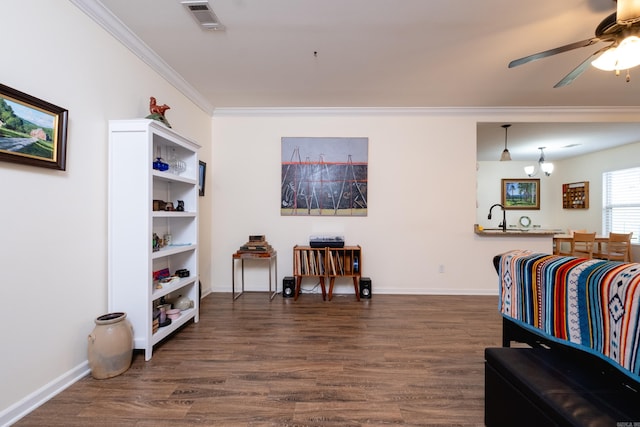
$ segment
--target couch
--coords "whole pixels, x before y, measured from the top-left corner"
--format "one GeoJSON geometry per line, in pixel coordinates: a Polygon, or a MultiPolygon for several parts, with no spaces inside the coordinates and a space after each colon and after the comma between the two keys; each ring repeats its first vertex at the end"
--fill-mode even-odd
{"type": "Polygon", "coordinates": [[[490,426],[511,425],[640,426],[640,264],[616,262],[537,253],[524,250],[515,250],[494,257],[494,262],[499,278],[499,308],[503,323],[503,348],[485,348],[485,425],[490,426]],[[510,347],[513,341],[527,344],[510,347]]]}

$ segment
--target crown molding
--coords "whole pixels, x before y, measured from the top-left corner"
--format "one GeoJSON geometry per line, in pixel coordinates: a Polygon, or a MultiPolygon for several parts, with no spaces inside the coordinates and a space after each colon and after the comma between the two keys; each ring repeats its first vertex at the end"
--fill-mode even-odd
{"type": "Polygon", "coordinates": [[[161,76],[206,113],[212,114],[214,109],[210,102],[192,86],[176,71],[171,67],[145,43],[138,37],[119,19],[112,13],[98,0],[69,0],[76,6],[87,15],[91,18],[161,76]]]}
{"type": "MultiPolygon", "coordinates": [[[[361,107],[325,107],[321,108],[285,107],[269,107],[265,108],[247,107],[215,108],[213,116],[279,116],[290,115],[301,116],[324,115],[404,115],[444,115],[467,116],[507,116],[512,117],[536,115],[563,115],[576,114],[586,116],[628,116],[636,119],[640,113],[640,107],[472,107],[400,107],[396,108],[380,107],[365,108],[361,107]]],[[[625,118],[620,121],[629,121],[625,118]]]]}

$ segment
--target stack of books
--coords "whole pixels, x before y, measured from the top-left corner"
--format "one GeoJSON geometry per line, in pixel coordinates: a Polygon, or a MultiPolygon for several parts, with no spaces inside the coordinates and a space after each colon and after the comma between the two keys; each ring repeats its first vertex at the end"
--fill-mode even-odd
{"type": "Polygon", "coordinates": [[[264,235],[250,235],[248,242],[241,246],[237,253],[241,255],[244,254],[252,254],[266,256],[270,256],[274,251],[272,247],[266,240],[264,235]]]}

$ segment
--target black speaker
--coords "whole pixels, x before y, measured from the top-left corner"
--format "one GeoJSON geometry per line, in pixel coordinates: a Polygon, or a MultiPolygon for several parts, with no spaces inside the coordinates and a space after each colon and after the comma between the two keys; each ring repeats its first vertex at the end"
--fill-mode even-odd
{"type": "Polygon", "coordinates": [[[372,294],[372,286],[371,279],[367,277],[361,277],[359,282],[359,286],[360,298],[363,299],[370,299],[372,294]]]}
{"type": "Polygon", "coordinates": [[[294,297],[295,291],[295,281],[294,277],[290,276],[287,276],[283,278],[283,289],[282,294],[284,298],[289,298],[294,297]]]}

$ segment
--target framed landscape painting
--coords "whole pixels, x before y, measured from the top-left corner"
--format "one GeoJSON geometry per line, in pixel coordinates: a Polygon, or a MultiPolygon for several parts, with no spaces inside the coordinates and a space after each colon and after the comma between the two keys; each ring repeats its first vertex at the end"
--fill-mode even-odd
{"type": "Polygon", "coordinates": [[[540,179],[502,179],[502,204],[505,209],[540,210],[540,179]]]}
{"type": "Polygon", "coordinates": [[[4,85],[0,84],[0,160],[10,162],[61,170],[66,170],[66,154],[67,120],[68,112],[67,110],[4,85]]]}

